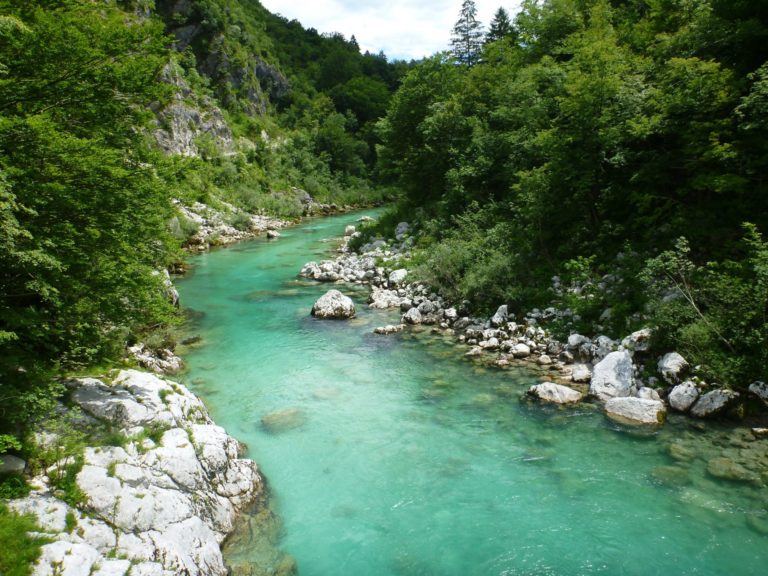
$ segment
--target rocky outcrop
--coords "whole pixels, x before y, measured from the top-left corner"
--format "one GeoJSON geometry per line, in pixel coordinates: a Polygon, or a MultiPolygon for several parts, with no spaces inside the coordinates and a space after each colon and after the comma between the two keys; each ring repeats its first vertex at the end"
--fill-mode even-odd
{"type": "Polygon", "coordinates": [[[162,150],[168,154],[195,157],[200,155],[196,140],[204,135],[210,137],[218,148],[226,153],[234,151],[234,140],[232,132],[221,111],[210,98],[197,95],[184,79],[180,68],[172,63],[168,63],[161,74],[161,80],[175,87],[176,92],[171,102],[161,109],[156,110],[156,122],[155,139],[162,150]]]}
{"type": "Polygon", "coordinates": [[[657,400],[634,397],[615,397],[609,399],[605,405],[607,415],[613,419],[623,423],[657,425],[663,423],[666,415],[666,408],[663,402],[657,400]]]}
{"type": "Polygon", "coordinates": [[[739,394],[731,390],[723,389],[717,389],[701,396],[691,409],[690,414],[698,418],[714,418],[722,415],[735,405],[739,398],[739,394]]]}
{"type": "Polygon", "coordinates": [[[626,351],[617,351],[609,354],[594,367],[593,373],[590,383],[589,393],[604,401],[617,397],[625,397],[631,395],[633,383],[633,365],[631,355],[626,351]]]}
{"type": "Polygon", "coordinates": [[[74,509],[54,496],[48,477],[44,475],[33,479],[37,489],[29,496],[9,503],[16,511],[33,514],[50,542],[44,545],[41,557],[35,568],[34,575],[71,574],[226,576],[227,572],[220,549],[221,544],[234,527],[237,515],[246,509],[262,492],[263,484],[254,461],[240,459],[241,445],[212,422],[203,403],[183,386],[144,372],[124,370],[111,382],[91,377],[69,382],[72,400],[88,418],[119,430],[125,439],[122,446],[89,447],[85,449],[82,468],[75,479],[84,501],[82,509],[74,509]]]}
{"type": "Polygon", "coordinates": [[[527,392],[527,396],[543,401],[558,404],[569,404],[581,401],[583,395],[579,392],[568,387],[550,382],[540,384],[531,386],[527,392]]]}
{"type": "Polygon", "coordinates": [[[356,313],[354,303],[351,298],[346,296],[337,290],[330,290],[316,301],[312,308],[311,314],[320,319],[348,319],[354,317],[356,313]]]}

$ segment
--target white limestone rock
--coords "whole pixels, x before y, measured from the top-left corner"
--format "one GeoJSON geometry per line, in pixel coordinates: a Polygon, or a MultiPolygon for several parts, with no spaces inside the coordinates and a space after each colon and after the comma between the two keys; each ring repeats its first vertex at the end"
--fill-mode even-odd
{"type": "Polygon", "coordinates": [[[692,407],[699,397],[699,392],[697,387],[692,381],[688,380],[674,387],[668,396],[668,400],[671,408],[680,412],[687,412],[692,407]]]}
{"type": "Polygon", "coordinates": [[[527,396],[544,401],[559,404],[569,404],[581,401],[582,397],[581,393],[568,387],[550,382],[543,383],[531,386],[527,392],[527,396]]]}
{"type": "Polygon", "coordinates": [[[614,397],[606,401],[605,408],[608,416],[622,423],[656,425],[663,423],[666,416],[666,408],[663,402],[651,399],[632,397],[614,397]]]}
{"type": "Polygon", "coordinates": [[[518,343],[513,346],[511,350],[513,356],[519,359],[526,358],[531,355],[531,350],[529,346],[523,343],[518,343]]]}
{"type": "Polygon", "coordinates": [[[573,365],[571,376],[571,381],[578,383],[586,383],[591,381],[592,375],[592,367],[590,364],[578,363],[573,365]]]}
{"type": "Polygon", "coordinates": [[[603,401],[616,397],[626,397],[631,395],[633,383],[633,366],[630,354],[625,350],[610,353],[594,367],[589,389],[589,393],[603,401]]]}
{"type": "Polygon", "coordinates": [[[661,398],[659,394],[655,389],[645,386],[643,386],[637,390],[636,397],[638,398],[652,400],[657,401],[661,401],[661,398]]]}
{"type": "Polygon", "coordinates": [[[646,352],[649,350],[653,333],[650,328],[644,328],[634,332],[623,339],[621,343],[622,347],[633,352],[646,352]]]}
{"type": "Polygon", "coordinates": [[[664,380],[670,385],[674,385],[680,382],[689,368],[688,362],[677,352],[671,352],[664,355],[660,360],[658,364],[658,370],[664,380]]]}
{"type": "Polygon", "coordinates": [[[419,325],[423,323],[423,318],[421,313],[418,308],[415,307],[408,310],[402,317],[402,322],[406,324],[415,325],[419,325]]]}
{"type": "Polygon", "coordinates": [[[80,574],[168,576],[183,574],[190,576],[225,576],[227,572],[219,546],[233,529],[236,517],[261,493],[262,481],[253,461],[240,459],[240,445],[221,428],[212,423],[202,403],[184,387],[135,370],[124,370],[109,385],[97,379],[82,379],[71,383],[73,401],[87,412],[129,432],[159,426],[166,429],[157,445],[150,441],[128,441],[125,447],[90,447],[85,449],[83,466],[76,479],[85,500],[86,516],[45,492],[45,482],[39,491],[13,502],[12,506],[20,512],[33,514],[43,530],[54,542],[45,545],[34,575],[80,574]],[[77,524],[75,530],[66,531],[73,514],[77,524]]]}
{"type": "Polygon", "coordinates": [[[731,390],[725,389],[716,389],[700,397],[691,409],[690,413],[697,418],[713,418],[721,415],[726,412],[738,402],[739,394],[731,390]]]}
{"type": "Polygon", "coordinates": [[[389,286],[400,286],[405,280],[409,272],[405,269],[398,269],[391,272],[388,278],[389,286]]]}
{"type": "Polygon", "coordinates": [[[398,295],[397,291],[384,289],[373,286],[369,300],[370,300],[369,307],[373,309],[387,309],[400,307],[404,299],[398,295]]]}
{"type": "Polygon", "coordinates": [[[354,317],[356,312],[352,299],[346,296],[339,291],[334,289],[329,291],[318,299],[312,307],[312,315],[320,319],[348,319],[354,317]]]}
{"type": "Polygon", "coordinates": [[[497,310],[490,320],[491,325],[498,328],[504,324],[508,319],[508,305],[501,305],[497,310]]]}

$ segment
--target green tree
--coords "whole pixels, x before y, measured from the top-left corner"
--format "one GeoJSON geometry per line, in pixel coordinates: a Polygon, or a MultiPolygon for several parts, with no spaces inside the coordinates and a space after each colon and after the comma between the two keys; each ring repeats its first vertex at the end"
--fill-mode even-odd
{"type": "Polygon", "coordinates": [[[464,0],[460,12],[459,18],[453,29],[451,42],[452,52],[457,62],[466,66],[471,67],[475,65],[480,61],[484,36],[482,24],[477,19],[477,9],[474,0],[464,0]]]}
{"type": "Polygon", "coordinates": [[[499,7],[494,16],[490,24],[488,32],[485,38],[485,43],[492,43],[514,34],[514,28],[508,13],[503,7],[499,7]]]}
{"type": "Polygon", "coordinates": [[[46,372],[59,366],[77,366],[121,354],[132,331],[170,320],[171,308],[162,293],[162,280],[153,273],[169,258],[162,230],[170,214],[169,193],[153,167],[161,160],[146,146],[143,128],[149,119],[148,107],[168,94],[157,78],[168,57],[160,24],[130,16],[113,5],[64,0],[45,10],[35,2],[4,2],[3,9],[25,24],[0,37],[0,199],[0,379],[2,383],[0,425],[26,421],[49,405],[61,386],[46,379],[46,372]]]}

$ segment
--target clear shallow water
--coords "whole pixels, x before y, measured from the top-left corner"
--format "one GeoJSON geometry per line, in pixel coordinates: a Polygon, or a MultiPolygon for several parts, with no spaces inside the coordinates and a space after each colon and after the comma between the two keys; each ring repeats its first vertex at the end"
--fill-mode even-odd
{"type": "Polygon", "coordinates": [[[696,430],[685,419],[673,420],[657,435],[631,433],[610,423],[591,406],[562,410],[527,405],[519,397],[536,378],[527,372],[484,369],[464,360],[441,339],[409,335],[376,336],[372,328],[396,320],[395,313],[367,310],[364,291],[341,287],[357,301],[359,318],[348,322],[316,321],[308,315],[312,304],[330,286],[297,282],[296,274],[307,260],[320,259],[336,244],[320,241],[339,234],[358,214],[314,221],[286,231],[278,242],[255,241],[196,257],[194,273],[178,282],[184,307],[201,312],[191,329],[203,337],[204,346],[186,352],[188,385],[205,399],[216,421],[249,446],[249,452],[270,481],[274,508],[283,520],[282,548],[296,559],[300,575],[475,575],[658,574],[755,575],[768,573],[768,537],[757,528],[766,528],[767,489],[757,484],[729,483],[705,475],[706,459],[732,445],[726,433],[696,430]],[[288,410],[289,429],[275,432],[262,425],[263,416],[288,410]],[[684,445],[692,452],[681,463],[670,457],[670,444],[684,445]]]}

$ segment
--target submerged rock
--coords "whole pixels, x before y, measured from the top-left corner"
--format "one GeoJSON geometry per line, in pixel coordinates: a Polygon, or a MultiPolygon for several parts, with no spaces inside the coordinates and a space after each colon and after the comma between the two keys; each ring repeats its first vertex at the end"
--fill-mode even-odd
{"type": "Polygon", "coordinates": [[[606,412],[609,417],[624,423],[657,425],[663,423],[666,415],[666,408],[661,401],[634,397],[615,397],[608,400],[605,405],[606,412]]]}
{"type": "Polygon", "coordinates": [[[531,386],[527,392],[527,396],[540,400],[560,404],[569,404],[579,402],[583,397],[581,393],[566,386],[560,385],[550,382],[546,382],[541,384],[531,386]]]}
{"type": "Polygon", "coordinates": [[[633,368],[631,356],[628,351],[618,351],[610,353],[594,367],[589,390],[590,394],[597,397],[601,400],[606,401],[612,398],[630,396],[633,382],[633,368]]]}
{"type": "Polygon", "coordinates": [[[707,472],[714,477],[728,480],[744,482],[754,482],[760,479],[758,476],[740,464],[729,458],[725,457],[718,457],[709,460],[707,466],[707,472]]]}
{"type": "Polygon", "coordinates": [[[264,430],[272,434],[277,434],[300,428],[306,421],[306,417],[302,410],[294,408],[284,410],[271,413],[262,417],[260,421],[264,430]]]}
{"type": "Polygon", "coordinates": [[[348,319],[354,317],[356,312],[353,301],[339,291],[334,289],[329,291],[317,300],[313,306],[311,314],[320,319],[348,319]]]}
{"type": "Polygon", "coordinates": [[[397,325],[389,325],[377,327],[373,330],[375,334],[384,335],[389,335],[401,332],[404,330],[405,326],[402,323],[397,325]]]}

